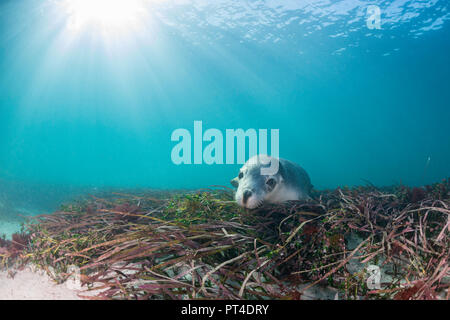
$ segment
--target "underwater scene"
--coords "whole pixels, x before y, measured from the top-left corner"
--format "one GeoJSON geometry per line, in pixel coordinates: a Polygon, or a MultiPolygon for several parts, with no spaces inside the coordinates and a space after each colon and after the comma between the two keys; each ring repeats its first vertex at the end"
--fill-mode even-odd
{"type": "Polygon", "coordinates": [[[251,300],[450,300],[450,2],[441,0],[0,0],[0,299],[115,299],[188,300],[200,299],[251,300]]]}

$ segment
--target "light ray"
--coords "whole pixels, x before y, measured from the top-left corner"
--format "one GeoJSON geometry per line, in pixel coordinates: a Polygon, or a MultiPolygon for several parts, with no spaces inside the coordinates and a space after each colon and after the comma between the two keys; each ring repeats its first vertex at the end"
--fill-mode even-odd
{"type": "Polygon", "coordinates": [[[140,25],[146,17],[147,9],[145,1],[141,0],[64,0],[64,6],[69,16],[68,26],[71,30],[80,31],[87,27],[92,28],[98,28],[104,31],[112,31],[132,29],[140,25]]]}

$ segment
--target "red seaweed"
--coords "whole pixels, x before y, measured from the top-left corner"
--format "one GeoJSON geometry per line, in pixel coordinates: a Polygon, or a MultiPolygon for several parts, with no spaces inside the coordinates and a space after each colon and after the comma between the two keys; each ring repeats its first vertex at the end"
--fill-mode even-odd
{"type": "Polygon", "coordinates": [[[449,257],[450,208],[449,183],[447,179],[440,183],[422,188],[394,187],[377,189],[372,186],[321,191],[314,194],[314,199],[307,201],[294,201],[279,205],[268,205],[252,211],[243,210],[234,203],[230,189],[207,189],[197,192],[106,194],[101,198],[93,197],[80,204],[74,204],[52,214],[37,217],[27,225],[27,234],[16,234],[11,241],[0,239],[0,262],[11,261],[36,264],[47,270],[50,266],[56,271],[55,280],[62,282],[68,277],[68,266],[75,265],[81,268],[83,285],[105,289],[96,297],[103,299],[301,299],[307,289],[317,284],[326,284],[338,290],[340,299],[439,299],[447,291],[448,298],[449,257]],[[392,282],[384,282],[380,290],[368,290],[364,268],[356,273],[349,272],[349,262],[354,259],[363,265],[393,266],[392,282]],[[353,235],[361,239],[356,248],[349,240],[353,235]],[[408,285],[401,285],[398,279],[408,279],[408,285]]]}

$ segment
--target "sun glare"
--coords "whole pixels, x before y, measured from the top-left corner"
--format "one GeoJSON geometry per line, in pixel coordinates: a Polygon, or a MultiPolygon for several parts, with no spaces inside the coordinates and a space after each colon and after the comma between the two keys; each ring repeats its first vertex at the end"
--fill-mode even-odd
{"type": "Polygon", "coordinates": [[[97,27],[110,30],[113,29],[124,29],[136,27],[144,18],[146,11],[144,0],[66,0],[65,4],[69,15],[69,27],[74,30],[79,30],[89,26],[90,27],[97,27]]]}

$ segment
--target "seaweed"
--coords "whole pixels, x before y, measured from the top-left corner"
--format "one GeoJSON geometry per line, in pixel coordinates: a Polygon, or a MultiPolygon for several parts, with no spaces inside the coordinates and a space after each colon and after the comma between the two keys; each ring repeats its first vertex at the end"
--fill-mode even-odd
{"type": "Polygon", "coordinates": [[[72,266],[81,271],[81,284],[96,293],[95,299],[302,299],[307,291],[314,286],[335,288],[339,299],[449,299],[449,242],[450,220],[449,178],[439,183],[421,188],[412,188],[401,186],[378,188],[373,186],[316,191],[312,200],[294,201],[279,205],[269,205],[250,211],[240,208],[233,200],[233,191],[225,187],[215,187],[194,192],[160,192],[107,193],[65,206],[53,214],[37,216],[26,224],[26,233],[16,237],[14,242],[0,241],[0,258],[3,266],[12,262],[23,265],[31,263],[45,270],[58,282],[62,283],[72,276],[72,266]],[[367,288],[368,265],[378,265],[384,272],[381,287],[377,289],[367,288]]]}

